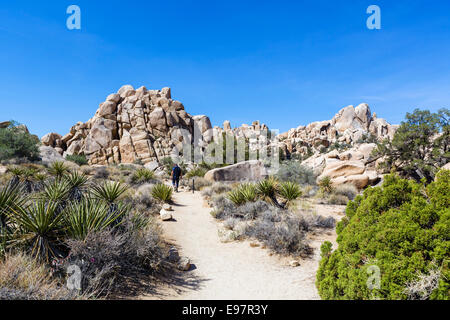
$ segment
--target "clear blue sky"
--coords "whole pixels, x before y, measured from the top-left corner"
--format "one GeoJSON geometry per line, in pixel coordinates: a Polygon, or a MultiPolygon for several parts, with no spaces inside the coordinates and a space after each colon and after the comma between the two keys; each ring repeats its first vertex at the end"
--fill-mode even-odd
{"type": "Polygon", "coordinates": [[[284,131],[313,121],[329,119],[343,106],[367,102],[378,115],[393,123],[399,123],[407,112],[417,107],[434,110],[450,106],[450,1],[379,0],[237,1],[136,1],[95,1],[91,0],[25,1],[2,1],[0,7],[0,121],[13,119],[27,125],[32,132],[41,136],[50,131],[65,134],[74,123],[91,119],[101,101],[125,83],[155,89],[171,86],[173,98],[182,101],[190,114],[207,114],[216,126],[229,119],[234,127],[258,119],[272,127],[284,131]],[[66,27],[66,8],[73,3],[79,5],[82,12],[82,31],[69,31],[66,27]],[[366,29],[366,8],[373,3],[381,6],[382,30],[366,29]]]}

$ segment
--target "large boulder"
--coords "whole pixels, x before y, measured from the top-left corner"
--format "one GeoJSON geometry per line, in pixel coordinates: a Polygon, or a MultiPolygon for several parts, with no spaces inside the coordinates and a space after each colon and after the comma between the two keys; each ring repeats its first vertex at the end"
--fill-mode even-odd
{"type": "Polygon", "coordinates": [[[334,162],[326,166],[324,170],[318,179],[322,179],[323,177],[327,176],[333,179],[338,177],[347,176],[358,175],[364,173],[365,169],[364,163],[360,161],[353,161],[350,160],[346,161],[342,161],[334,162]]]}
{"type": "Polygon", "coordinates": [[[243,162],[232,165],[226,167],[214,169],[206,173],[204,177],[207,180],[212,182],[221,181],[257,181],[266,178],[268,174],[266,169],[262,161],[256,160],[252,160],[243,162]]]}
{"type": "Polygon", "coordinates": [[[44,146],[57,147],[61,147],[62,143],[61,144],[62,140],[63,137],[57,133],[48,133],[41,138],[41,141],[44,146]]]}
{"type": "Polygon", "coordinates": [[[11,122],[10,121],[6,121],[4,122],[0,122],[0,128],[6,128],[10,126],[11,124],[11,122]]]}
{"type": "Polygon", "coordinates": [[[65,161],[65,160],[62,155],[57,152],[54,148],[47,146],[40,146],[39,148],[40,156],[42,160],[43,163],[47,165],[51,164],[55,162],[61,162],[65,161]]]}

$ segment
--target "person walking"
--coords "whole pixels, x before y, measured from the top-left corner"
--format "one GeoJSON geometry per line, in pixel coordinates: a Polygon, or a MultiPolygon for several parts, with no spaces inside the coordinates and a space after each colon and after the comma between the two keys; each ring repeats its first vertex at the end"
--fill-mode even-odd
{"type": "Polygon", "coordinates": [[[175,191],[178,192],[179,182],[182,177],[182,170],[176,163],[172,170],[171,176],[172,180],[172,184],[175,191]]]}

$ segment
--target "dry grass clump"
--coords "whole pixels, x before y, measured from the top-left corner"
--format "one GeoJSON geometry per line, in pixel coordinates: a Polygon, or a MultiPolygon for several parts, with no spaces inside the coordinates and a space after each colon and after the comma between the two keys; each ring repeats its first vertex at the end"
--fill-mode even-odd
{"type": "Polygon", "coordinates": [[[345,185],[341,185],[334,188],[333,193],[335,195],[340,195],[344,196],[349,200],[354,200],[357,194],[359,193],[355,186],[351,184],[347,184],[345,185]]]}
{"type": "Polygon", "coordinates": [[[0,261],[0,300],[62,300],[71,299],[76,296],[72,293],[56,279],[51,276],[50,270],[34,259],[23,253],[17,253],[13,254],[6,254],[4,258],[0,261]]]}
{"type": "Polygon", "coordinates": [[[194,186],[196,191],[200,191],[204,189],[206,187],[208,187],[212,185],[212,182],[209,181],[202,177],[194,177],[190,179],[182,179],[180,182],[181,185],[186,187],[190,190],[192,190],[193,180],[194,182],[194,186]]]}

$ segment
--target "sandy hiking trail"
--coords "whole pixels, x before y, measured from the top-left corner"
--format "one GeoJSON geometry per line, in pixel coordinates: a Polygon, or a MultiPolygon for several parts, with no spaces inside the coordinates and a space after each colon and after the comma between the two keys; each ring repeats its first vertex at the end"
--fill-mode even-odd
{"type": "MultiPolygon", "coordinates": [[[[179,299],[194,300],[201,299],[210,300],[227,299],[225,300],[264,299],[308,300],[315,299],[320,299],[315,284],[315,275],[318,268],[320,255],[320,245],[326,240],[334,241],[336,237],[335,231],[329,231],[311,237],[311,245],[314,249],[314,255],[308,259],[299,259],[300,267],[291,267],[288,262],[294,259],[284,258],[270,254],[269,250],[251,246],[249,241],[226,243],[220,241],[218,233],[218,224],[210,214],[211,209],[206,206],[200,192],[181,192],[174,194],[173,221],[163,222],[162,225],[166,240],[178,248],[180,256],[187,256],[191,261],[191,269],[183,274],[183,283],[173,284],[164,284],[158,287],[154,294],[139,297],[139,299],[150,299],[175,300],[179,299]]],[[[335,216],[343,208],[335,208],[329,213],[335,216]]]]}

